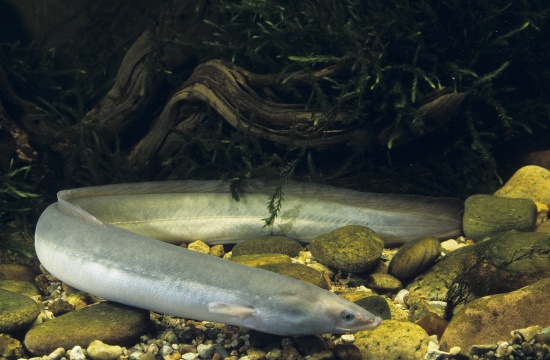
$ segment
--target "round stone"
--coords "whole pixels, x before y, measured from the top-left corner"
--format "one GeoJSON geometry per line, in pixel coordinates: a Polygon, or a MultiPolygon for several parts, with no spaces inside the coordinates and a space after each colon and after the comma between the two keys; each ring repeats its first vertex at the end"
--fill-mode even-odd
{"type": "Polygon", "coordinates": [[[355,273],[365,272],[371,270],[376,264],[382,253],[384,246],[383,240],[373,231],[367,227],[356,225],[349,225],[337,229],[333,231],[319,236],[313,239],[310,245],[311,252],[315,259],[324,264],[335,268],[339,270],[355,273]]]}
{"type": "Polygon", "coordinates": [[[10,291],[0,289],[0,332],[11,332],[17,330],[23,329],[31,325],[40,313],[40,310],[36,302],[29,297],[21,294],[10,291]]]}
{"type": "Polygon", "coordinates": [[[394,256],[389,264],[388,273],[394,276],[398,279],[403,280],[410,278],[420,273],[429,267],[439,258],[441,251],[441,246],[439,241],[436,237],[427,236],[405,243],[394,256]]]}

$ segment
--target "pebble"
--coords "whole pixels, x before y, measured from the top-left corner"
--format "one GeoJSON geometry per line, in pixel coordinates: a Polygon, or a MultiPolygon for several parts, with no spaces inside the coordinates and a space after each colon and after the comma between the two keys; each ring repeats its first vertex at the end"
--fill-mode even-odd
{"type": "Polygon", "coordinates": [[[210,253],[210,248],[207,244],[200,240],[198,240],[188,244],[187,248],[192,251],[201,252],[199,253],[208,254],[210,253]]]}
{"type": "Polygon", "coordinates": [[[442,249],[439,241],[436,237],[426,236],[405,243],[393,257],[389,265],[388,273],[400,280],[406,280],[420,273],[432,265],[440,256],[442,249]]]}
{"type": "Polygon", "coordinates": [[[123,350],[120,346],[116,345],[114,346],[106,344],[99,340],[93,340],[89,345],[86,350],[88,354],[92,359],[97,360],[115,360],[119,358],[122,354],[123,350]]]}
{"type": "Polygon", "coordinates": [[[324,264],[345,272],[359,273],[371,270],[377,263],[382,254],[384,244],[381,238],[374,232],[367,227],[355,225],[351,225],[342,227],[331,232],[317,237],[312,240],[310,244],[310,250],[315,259],[324,264]]]}
{"type": "Polygon", "coordinates": [[[405,289],[401,289],[396,295],[393,301],[395,304],[404,305],[406,304],[406,299],[410,293],[409,290],[405,289]]]}
{"type": "Polygon", "coordinates": [[[64,348],[59,347],[48,355],[48,360],[56,360],[60,359],[64,356],[66,352],[64,348]]]}
{"type": "Polygon", "coordinates": [[[0,358],[20,358],[23,354],[23,349],[20,341],[14,338],[7,334],[0,334],[0,358]]]}
{"type": "Polygon", "coordinates": [[[379,273],[375,273],[368,275],[366,286],[374,290],[382,293],[389,292],[397,292],[403,288],[401,281],[395,277],[389,274],[379,273]]]}
{"type": "Polygon", "coordinates": [[[217,345],[215,344],[199,344],[197,347],[197,351],[199,355],[199,357],[204,358],[210,358],[213,353],[215,350],[217,345]]]}
{"type": "Polygon", "coordinates": [[[361,352],[358,347],[352,344],[339,344],[334,346],[333,350],[334,358],[337,360],[362,360],[361,352]]]}
{"type": "Polygon", "coordinates": [[[448,253],[457,250],[461,245],[454,239],[450,239],[440,243],[442,250],[446,253],[448,253]]]}
{"type": "Polygon", "coordinates": [[[72,360],[85,360],[86,358],[86,356],[83,349],[79,346],[74,346],[70,351],[69,359],[72,360]]]}
{"type": "Polygon", "coordinates": [[[0,332],[9,332],[23,329],[28,327],[33,323],[40,313],[40,310],[36,302],[29,297],[15,292],[0,289],[0,332]]]}

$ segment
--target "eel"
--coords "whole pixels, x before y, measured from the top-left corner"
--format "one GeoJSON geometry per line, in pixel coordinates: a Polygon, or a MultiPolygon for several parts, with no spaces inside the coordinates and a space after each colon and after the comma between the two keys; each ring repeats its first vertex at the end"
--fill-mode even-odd
{"type": "Polygon", "coordinates": [[[310,334],[355,332],[376,327],[381,323],[381,318],[331,292],[292,278],[181,248],[173,245],[200,239],[208,243],[229,243],[263,235],[285,235],[306,242],[318,235],[348,224],[365,225],[378,232],[389,246],[427,234],[445,238],[460,234],[462,203],[458,200],[407,195],[373,194],[309,183],[290,183],[283,186],[284,198],[282,209],[273,226],[267,228],[261,218],[268,216],[266,204],[274,186],[260,181],[247,182],[240,193],[239,201],[234,200],[227,183],[215,181],[168,181],[100,186],[59,191],[57,201],[44,210],[36,225],[35,246],[38,257],[45,269],[68,285],[113,301],[171,315],[240,326],[268,333],[285,336],[310,334]]]}

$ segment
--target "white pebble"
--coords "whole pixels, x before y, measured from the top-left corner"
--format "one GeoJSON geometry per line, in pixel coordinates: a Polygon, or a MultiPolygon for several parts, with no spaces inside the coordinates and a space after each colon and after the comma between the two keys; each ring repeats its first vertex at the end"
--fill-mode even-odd
{"type": "Polygon", "coordinates": [[[65,349],[60,347],[55,350],[48,355],[48,360],[57,360],[62,358],[65,354],[65,349]]]}
{"type": "Polygon", "coordinates": [[[199,358],[199,354],[195,353],[185,353],[187,354],[183,354],[181,358],[183,360],[195,360],[199,358]]]}
{"type": "Polygon", "coordinates": [[[355,338],[353,334],[343,334],[342,336],[341,334],[341,339],[342,339],[344,343],[353,343],[355,339],[355,338]]]}
{"type": "Polygon", "coordinates": [[[408,296],[410,292],[406,289],[401,289],[396,295],[393,301],[393,303],[406,306],[405,301],[407,296],[408,296]]]}
{"type": "Polygon", "coordinates": [[[446,301],[442,301],[430,300],[432,301],[428,301],[428,305],[442,314],[444,313],[447,306],[447,302],[446,301]]]}
{"type": "Polygon", "coordinates": [[[201,344],[197,346],[197,351],[199,355],[200,358],[210,358],[215,349],[217,345],[215,344],[201,344]]]}
{"type": "Polygon", "coordinates": [[[164,357],[164,356],[172,354],[174,351],[174,350],[171,346],[165,345],[160,349],[160,355],[164,357]]]}
{"type": "Polygon", "coordinates": [[[442,248],[446,253],[451,252],[459,248],[459,244],[456,240],[452,239],[451,239],[449,240],[448,240],[441,242],[441,246],[442,248]]]}
{"type": "Polygon", "coordinates": [[[71,350],[70,351],[70,360],[85,360],[86,358],[86,357],[83,350],[80,346],[76,346],[71,350]]]}

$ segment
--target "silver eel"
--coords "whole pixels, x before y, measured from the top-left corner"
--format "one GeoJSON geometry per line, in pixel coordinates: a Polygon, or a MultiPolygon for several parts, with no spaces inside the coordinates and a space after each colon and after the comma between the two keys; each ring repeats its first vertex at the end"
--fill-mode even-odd
{"type": "Polygon", "coordinates": [[[59,191],[58,202],[49,206],[42,214],[36,226],[35,245],[39,260],[50,273],[71,286],[110,300],[171,315],[236,325],[278,335],[293,335],[354,332],[379,326],[381,319],[360,307],[330,292],[292,278],[177,247],[172,244],[199,239],[211,243],[234,242],[257,236],[282,234],[306,242],[318,235],[348,224],[365,225],[378,232],[389,245],[424,235],[432,235],[444,238],[459,235],[462,204],[458,200],[401,195],[371,194],[316,184],[292,183],[285,185],[283,207],[273,227],[265,227],[262,218],[268,217],[266,205],[274,187],[261,182],[249,182],[240,194],[240,202],[234,200],[226,183],[214,181],[171,181],[101,186],[59,191]]]}

